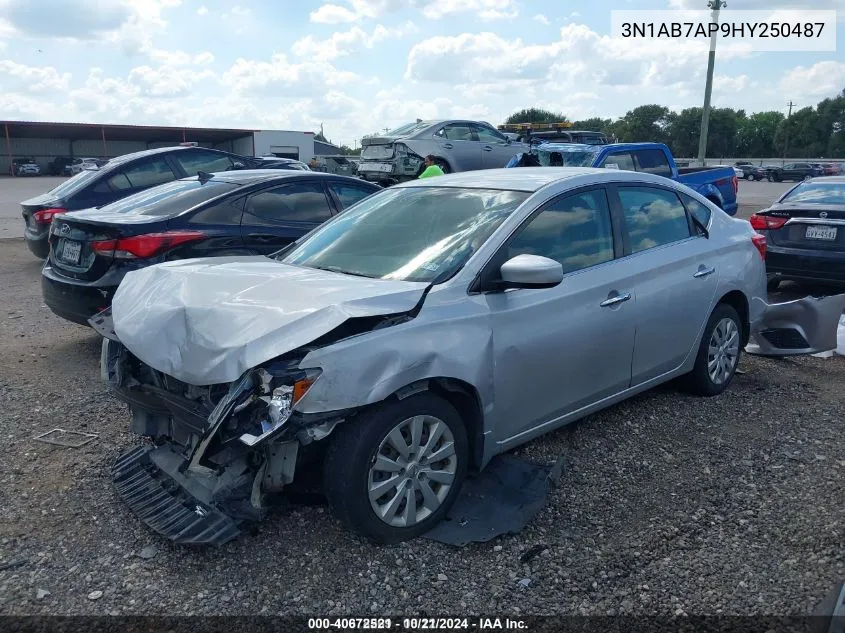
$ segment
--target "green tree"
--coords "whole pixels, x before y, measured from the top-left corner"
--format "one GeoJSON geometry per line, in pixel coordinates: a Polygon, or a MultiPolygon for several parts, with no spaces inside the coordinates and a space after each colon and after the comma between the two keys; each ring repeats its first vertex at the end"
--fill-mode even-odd
{"type": "Polygon", "coordinates": [[[609,131],[617,137],[622,142],[665,142],[667,138],[670,111],[667,107],[654,104],[650,104],[637,107],[630,111],[623,117],[612,124],[609,131]]]}
{"type": "Polygon", "coordinates": [[[547,123],[564,122],[568,120],[564,114],[547,110],[536,108],[527,108],[518,111],[510,115],[505,122],[507,124],[530,123],[547,123]]]}
{"type": "Polygon", "coordinates": [[[588,119],[576,121],[572,123],[572,128],[578,130],[594,131],[608,133],[612,124],[612,119],[605,119],[598,117],[594,117],[588,119]]]}
{"type": "Polygon", "coordinates": [[[819,128],[823,136],[827,137],[827,146],[822,155],[831,158],[845,158],[845,89],[838,96],[832,99],[826,99],[819,103],[816,108],[819,118],[819,128]]]}
{"type": "Polygon", "coordinates": [[[824,123],[814,107],[805,107],[796,112],[789,118],[784,120],[778,128],[775,140],[777,152],[781,155],[785,154],[789,157],[812,158],[817,158],[824,155],[830,141],[830,133],[825,130],[824,123]]]}
{"type": "Polygon", "coordinates": [[[753,114],[741,121],[737,129],[735,145],[736,146],[735,155],[751,158],[763,158],[776,156],[775,138],[778,128],[786,117],[779,111],[766,111],[753,114]]]}

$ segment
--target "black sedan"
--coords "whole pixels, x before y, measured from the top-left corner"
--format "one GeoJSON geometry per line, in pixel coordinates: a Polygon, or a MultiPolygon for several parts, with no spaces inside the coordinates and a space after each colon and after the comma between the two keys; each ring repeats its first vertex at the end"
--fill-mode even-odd
{"type": "Polygon", "coordinates": [[[42,270],[42,290],[45,303],[58,316],[86,326],[90,317],[109,306],[116,289],[127,272],[165,261],[198,257],[237,255],[267,255],[294,241],[347,207],[379,190],[378,186],[355,178],[295,170],[244,170],[211,174],[204,173],[158,186],[97,209],[61,214],[54,219],[49,238],[49,257],[42,270]]]}
{"type": "Polygon", "coordinates": [[[743,162],[741,163],[734,163],[737,169],[741,170],[743,178],[749,181],[759,181],[768,178],[768,170],[759,166],[755,166],[750,163],[743,162]]]}
{"type": "Polygon", "coordinates": [[[778,182],[791,180],[796,181],[805,180],[824,175],[824,170],[820,167],[810,163],[788,163],[782,166],[767,167],[767,176],[770,181],[778,182]]]}
{"type": "Polygon", "coordinates": [[[221,151],[190,146],[176,146],[126,154],[110,160],[98,168],[84,170],[47,193],[20,203],[25,224],[25,239],[29,250],[39,258],[45,259],[48,254],[48,231],[53,218],[57,215],[72,211],[102,206],[157,185],[184,177],[195,175],[200,171],[213,172],[254,167],[255,159],[221,151]]]}
{"type": "Polygon", "coordinates": [[[826,283],[845,284],[845,176],[817,178],[800,183],[788,191],[772,206],[750,217],[750,221],[753,228],[767,237],[766,267],[770,290],[776,289],[782,280],[791,280],[826,283]]]}

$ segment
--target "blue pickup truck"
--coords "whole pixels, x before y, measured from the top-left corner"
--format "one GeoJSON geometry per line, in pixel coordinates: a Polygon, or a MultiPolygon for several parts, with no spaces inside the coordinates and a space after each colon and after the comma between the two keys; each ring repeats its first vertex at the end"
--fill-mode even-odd
{"type": "Polygon", "coordinates": [[[738,180],[732,167],[704,167],[678,168],[669,148],[662,143],[624,143],[601,145],[594,145],[563,143],[544,143],[531,149],[530,153],[518,154],[512,158],[506,167],[548,166],[595,167],[645,172],[666,177],[682,183],[710,200],[731,216],[737,213],[737,198],[738,180]]]}

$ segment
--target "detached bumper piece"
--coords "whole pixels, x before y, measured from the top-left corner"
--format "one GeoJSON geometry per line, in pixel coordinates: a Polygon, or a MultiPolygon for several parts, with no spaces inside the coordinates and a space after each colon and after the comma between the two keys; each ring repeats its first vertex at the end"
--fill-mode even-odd
{"type": "Polygon", "coordinates": [[[113,467],[112,472],[115,487],[122,498],[144,523],[163,536],[179,544],[221,545],[239,537],[240,531],[234,519],[194,497],[153,461],[151,454],[159,449],[148,447],[139,447],[120,457],[113,467]]]}

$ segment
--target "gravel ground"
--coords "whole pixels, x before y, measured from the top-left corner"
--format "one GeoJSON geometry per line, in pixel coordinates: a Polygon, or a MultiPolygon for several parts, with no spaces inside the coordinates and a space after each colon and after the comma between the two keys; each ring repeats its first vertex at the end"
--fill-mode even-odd
{"type": "Polygon", "coordinates": [[[457,550],[428,540],[376,548],[343,530],[321,506],[300,506],[278,511],[254,533],[216,550],[174,547],[148,530],[120,502],[110,484],[110,463],[135,441],[127,431],[127,410],[110,397],[98,379],[99,338],[92,332],[54,317],[40,300],[39,263],[27,253],[21,240],[0,240],[0,277],[3,289],[0,312],[0,465],[0,614],[382,614],[386,613],[579,614],[799,614],[809,612],[844,574],[843,527],[845,451],[841,439],[845,358],[776,361],[745,357],[732,388],[720,398],[699,399],[680,394],[671,386],[655,390],[529,444],[520,453],[548,463],[564,455],[565,471],[546,508],[521,534],[457,550]],[[33,436],[55,427],[100,433],[98,440],[80,449],[59,448],[32,441],[33,436]]]}

